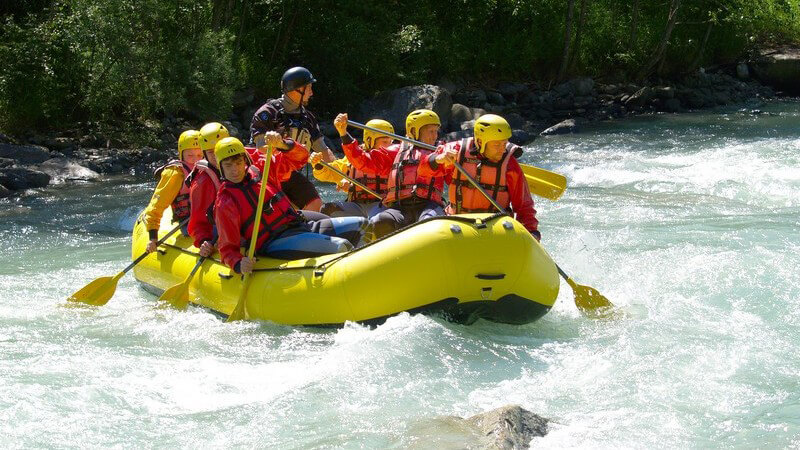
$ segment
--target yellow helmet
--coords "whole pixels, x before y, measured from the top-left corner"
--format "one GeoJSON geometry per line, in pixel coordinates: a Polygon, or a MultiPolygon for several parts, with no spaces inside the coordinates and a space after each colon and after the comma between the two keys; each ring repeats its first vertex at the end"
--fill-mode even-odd
{"type": "Polygon", "coordinates": [[[186,130],[179,136],[178,143],[178,151],[179,159],[182,159],[184,150],[192,149],[200,149],[199,138],[201,133],[197,130],[186,130]]]}
{"type": "Polygon", "coordinates": [[[216,121],[205,125],[200,130],[200,139],[199,137],[200,148],[205,152],[210,151],[214,151],[216,143],[221,139],[229,137],[229,133],[226,127],[216,121]]]}
{"type": "Polygon", "coordinates": [[[474,130],[474,138],[477,146],[479,144],[479,151],[482,155],[485,149],[486,143],[492,141],[509,139],[512,135],[512,131],[510,125],[505,119],[498,115],[492,114],[486,114],[481,116],[475,121],[474,130]]]}
{"type": "MultiPolygon", "coordinates": [[[[367,126],[391,133],[394,133],[394,129],[392,125],[387,121],[379,119],[372,119],[366,123],[366,127],[367,126]]],[[[375,139],[387,136],[373,131],[368,130],[364,130],[363,138],[366,149],[372,149],[375,143],[375,139]]]]}
{"type": "Polygon", "coordinates": [[[223,160],[241,154],[245,155],[245,159],[247,159],[247,155],[243,143],[238,139],[234,137],[224,137],[217,142],[214,149],[215,156],[220,167],[223,160]]]}
{"type": "Polygon", "coordinates": [[[424,126],[432,124],[441,126],[441,122],[439,116],[434,111],[426,109],[420,109],[410,112],[406,119],[405,127],[407,136],[413,139],[418,139],[420,129],[424,126]],[[412,135],[411,130],[413,128],[416,135],[412,135]]]}

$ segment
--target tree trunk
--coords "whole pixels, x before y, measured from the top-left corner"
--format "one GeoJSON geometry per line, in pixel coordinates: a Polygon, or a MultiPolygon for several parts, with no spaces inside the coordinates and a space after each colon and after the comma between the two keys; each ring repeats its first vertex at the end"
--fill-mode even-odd
{"type": "Polygon", "coordinates": [[[574,12],[574,0],[568,0],[568,9],[565,27],[564,42],[564,46],[562,54],[562,59],[557,78],[558,82],[563,81],[568,67],[570,51],[570,47],[572,31],[572,24],[574,12]]]}
{"type": "Polygon", "coordinates": [[[587,11],[587,6],[588,0],[581,0],[580,12],[578,24],[576,30],[576,34],[574,44],[571,53],[568,69],[571,73],[572,72],[579,57],[579,55],[582,37],[582,32],[585,26],[587,11]]]}
{"type": "Polygon", "coordinates": [[[226,0],[213,0],[212,9],[212,15],[211,26],[214,31],[218,31],[221,27],[224,15],[224,4],[226,0]]]}
{"type": "Polygon", "coordinates": [[[652,57],[641,70],[638,75],[639,80],[647,77],[657,65],[665,55],[666,49],[677,19],[680,6],[682,0],[672,0],[666,28],[658,46],[652,57]]]}
{"type": "Polygon", "coordinates": [[[630,40],[630,47],[635,46],[636,42],[638,38],[638,31],[639,9],[639,0],[633,0],[632,5],[631,17],[630,40]]]}
{"type": "Polygon", "coordinates": [[[713,26],[713,22],[709,21],[702,41],[697,54],[694,60],[690,65],[690,71],[696,70],[701,64],[705,49],[710,36],[711,31],[713,26]]]}

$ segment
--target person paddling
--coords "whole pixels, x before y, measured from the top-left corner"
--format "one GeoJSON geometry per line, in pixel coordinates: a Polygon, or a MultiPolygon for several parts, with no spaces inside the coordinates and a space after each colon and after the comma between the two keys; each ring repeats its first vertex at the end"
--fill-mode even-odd
{"type": "MultiPolygon", "coordinates": [[[[197,161],[203,158],[199,143],[199,132],[195,130],[187,130],[182,133],[178,140],[178,159],[172,160],[155,170],[155,176],[159,180],[149,203],[143,214],[145,224],[149,234],[149,241],[146,247],[148,253],[157,250],[158,232],[163,212],[168,206],[172,208],[174,223],[179,223],[189,217],[191,211],[189,189],[184,182],[197,161]]],[[[188,235],[188,231],[185,227],[181,230],[184,235],[188,235]]]]}
{"type": "Polygon", "coordinates": [[[435,152],[420,162],[419,174],[431,177],[444,176],[449,184],[449,204],[446,209],[447,214],[455,214],[479,212],[495,212],[496,208],[491,204],[483,194],[458,171],[453,163],[457,162],[502,207],[510,212],[537,240],[541,239],[533,200],[522,170],[516,159],[522,152],[521,148],[508,142],[512,134],[510,125],[504,118],[493,114],[486,114],[477,119],[474,126],[474,137],[466,138],[444,144],[435,152]]]}
{"type": "Polygon", "coordinates": [[[190,186],[191,214],[188,226],[188,231],[194,242],[194,246],[198,248],[200,256],[209,257],[216,249],[212,243],[216,236],[213,217],[213,205],[219,188],[221,184],[221,177],[214,151],[215,146],[218,141],[229,136],[228,128],[217,122],[211,122],[203,126],[200,130],[200,145],[204,158],[196,164],[194,169],[185,182],[190,186]]]}
{"type": "MultiPolygon", "coordinates": [[[[405,143],[392,145],[387,148],[380,148],[365,152],[347,132],[347,114],[339,114],[334,121],[334,125],[341,136],[345,155],[354,167],[365,172],[388,178],[387,193],[382,202],[386,209],[371,218],[369,226],[374,236],[378,238],[409,224],[431,217],[444,214],[443,192],[444,177],[428,177],[417,174],[420,161],[433,153],[433,151],[405,143]]],[[[437,114],[433,110],[422,109],[411,112],[406,119],[406,136],[430,145],[436,144],[441,123],[437,114]]]]}
{"type": "MultiPolygon", "coordinates": [[[[322,158],[322,153],[313,153],[310,158],[310,163],[314,169],[314,176],[320,181],[337,183],[337,189],[347,193],[347,200],[324,203],[320,212],[333,217],[360,216],[370,218],[383,210],[380,199],[326,167],[318,163],[322,158]]],[[[386,196],[388,185],[388,177],[368,173],[354,167],[345,156],[344,157],[329,163],[336,169],[382,196],[386,196]]],[[[363,150],[367,152],[377,148],[386,148],[392,145],[393,138],[366,129],[364,133],[364,141],[363,150]]],[[[387,120],[373,119],[367,122],[368,126],[394,134],[394,128],[387,120]]]]}
{"type": "MultiPolygon", "coordinates": [[[[322,153],[324,162],[333,162],[335,157],[325,143],[316,118],[306,107],[313,95],[313,84],[316,80],[308,69],[301,67],[292,67],[283,74],[281,81],[282,97],[275,99],[270,99],[255,112],[250,126],[251,144],[259,147],[263,146],[265,132],[276,131],[285,138],[289,138],[309,149],[322,153]]],[[[295,170],[286,181],[282,183],[281,188],[297,208],[312,211],[319,211],[322,205],[319,194],[311,181],[295,170]]]]}
{"type": "Polygon", "coordinates": [[[249,171],[247,153],[241,141],[235,138],[226,138],[219,141],[214,150],[220,166],[223,179],[214,207],[214,215],[219,237],[218,245],[222,261],[238,273],[252,273],[255,261],[242,255],[241,246],[247,248],[251,239],[255,213],[258,206],[260,183],[267,182],[262,217],[256,243],[256,254],[283,259],[299,259],[352,250],[361,239],[366,222],[365,218],[355,217],[307,221],[302,214],[293,208],[286,195],[280,189],[281,182],[289,173],[302,167],[308,160],[308,151],[303,145],[290,140],[284,140],[276,133],[267,133],[264,141],[274,149],[267,176],[256,177],[249,171]]]}

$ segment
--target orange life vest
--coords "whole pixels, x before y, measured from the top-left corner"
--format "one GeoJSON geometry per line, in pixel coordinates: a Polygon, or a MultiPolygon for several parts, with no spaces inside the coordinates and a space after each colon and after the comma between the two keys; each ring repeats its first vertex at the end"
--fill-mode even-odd
{"type": "MultiPolygon", "coordinates": [[[[377,175],[371,175],[362,171],[357,169],[351,163],[348,173],[350,177],[382,196],[386,196],[388,178],[384,178],[377,175]]],[[[376,197],[357,186],[351,183],[348,194],[347,200],[353,202],[373,202],[378,200],[376,197]]]]}
{"type": "Polygon", "coordinates": [[[433,152],[429,150],[413,146],[404,142],[400,147],[391,170],[388,181],[388,191],[384,199],[383,203],[388,206],[414,197],[443,205],[443,177],[438,177],[427,178],[418,176],[418,168],[422,158],[428,158],[433,152]]]}
{"type": "MultiPolygon", "coordinates": [[[[285,194],[278,188],[268,183],[265,192],[265,197],[259,229],[256,248],[259,248],[294,224],[300,224],[304,222],[303,218],[292,206],[285,194]]],[[[243,240],[242,247],[249,248],[258,202],[258,197],[260,186],[260,179],[249,174],[247,180],[235,184],[229,181],[224,181],[218,193],[226,192],[231,195],[241,212],[240,217],[245,218],[241,221],[240,232],[243,240]]]]}
{"type": "MultiPolygon", "coordinates": [[[[171,204],[173,215],[172,219],[174,223],[180,223],[185,219],[189,218],[191,212],[189,192],[189,186],[184,182],[182,182],[180,191],[171,204]]],[[[169,167],[178,167],[183,171],[184,181],[188,177],[190,172],[187,164],[180,160],[171,160],[166,164],[158,168],[153,172],[157,180],[161,178],[162,171],[169,167]]]]}
{"type": "MultiPolygon", "coordinates": [[[[474,144],[474,138],[466,138],[461,141],[460,149],[457,157],[457,161],[471,177],[475,179],[492,198],[506,210],[510,205],[510,195],[508,191],[506,175],[509,162],[515,152],[517,146],[509,143],[501,159],[496,163],[489,160],[480,155],[474,144]]],[[[479,190],[474,187],[470,181],[466,179],[460,171],[455,170],[449,192],[449,197],[451,204],[449,208],[453,213],[486,212],[496,211],[494,207],[479,190]]]]}

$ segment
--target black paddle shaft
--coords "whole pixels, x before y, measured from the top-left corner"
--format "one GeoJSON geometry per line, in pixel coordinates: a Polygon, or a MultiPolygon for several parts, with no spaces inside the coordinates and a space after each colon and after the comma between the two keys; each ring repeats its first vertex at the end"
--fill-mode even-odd
{"type": "MultiPolygon", "coordinates": [[[[185,219],[172,229],[163,237],[157,241],[157,245],[160,245],[176,232],[182,228],[187,222],[188,224],[189,218],[185,219]]],[[[149,253],[144,251],[138,258],[131,263],[124,269],[123,269],[122,273],[126,273],[145,258],[149,253]]]]}

